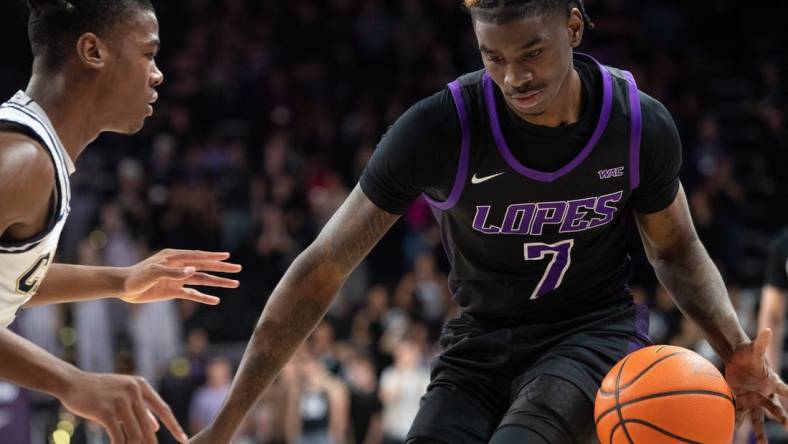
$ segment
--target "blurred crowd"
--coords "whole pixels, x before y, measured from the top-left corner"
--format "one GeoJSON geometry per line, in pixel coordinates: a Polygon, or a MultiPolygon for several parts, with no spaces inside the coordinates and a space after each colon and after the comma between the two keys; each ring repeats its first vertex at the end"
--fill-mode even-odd
{"type": "MultiPolygon", "coordinates": [[[[136,372],[150,380],[192,433],[210,421],[227,393],[238,359],[270,292],[293,259],[304,249],[352,189],[382,134],[407,107],[439,89],[462,73],[482,68],[470,22],[457,0],[294,0],[289,2],[233,0],[154,0],[161,25],[162,48],[158,60],[165,77],[155,114],[135,137],[103,136],[80,156],[73,179],[72,212],[59,248],[60,261],[127,266],[164,247],[230,251],[233,261],[244,265],[240,289],[216,292],[223,300],[217,308],[179,301],[133,306],[110,300],[25,310],[14,327],[28,338],[86,370],[136,372]]],[[[725,277],[743,324],[753,332],[767,242],[788,219],[788,140],[786,130],[786,56],[780,42],[786,42],[777,2],[586,0],[595,29],[587,33],[581,49],[608,64],[633,71],[641,89],[663,102],[677,121],[684,147],[682,178],[700,236],[725,277]]],[[[436,341],[445,320],[457,314],[446,284],[447,264],[437,229],[425,202],[417,201],[349,280],[324,321],[256,407],[237,437],[240,444],[385,444],[402,442],[429,379],[429,360],[440,350],[436,341]]],[[[682,345],[716,359],[699,331],[682,317],[653,275],[633,232],[633,291],[637,300],[651,307],[651,335],[655,342],[682,345]]],[[[6,98],[25,86],[31,61],[26,35],[27,10],[21,2],[3,2],[4,25],[0,29],[6,61],[0,68],[0,92],[6,98]]],[[[34,442],[42,442],[64,416],[51,399],[31,394],[34,442]]],[[[79,424],[71,442],[103,443],[96,429],[79,424]]]]}

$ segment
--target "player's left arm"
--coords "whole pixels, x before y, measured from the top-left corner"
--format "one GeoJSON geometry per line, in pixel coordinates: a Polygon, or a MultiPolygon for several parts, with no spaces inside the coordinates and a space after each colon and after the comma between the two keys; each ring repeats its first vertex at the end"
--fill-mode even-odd
{"type": "Polygon", "coordinates": [[[38,290],[25,307],[57,303],[75,302],[100,298],[116,297],[130,303],[143,303],[174,299],[186,299],[215,306],[220,302],[218,297],[203,293],[190,286],[203,286],[227,288],[234,288],[239,285],[238,281],[214,275],[213,273],[238,273],[242,266],[227,262],[230,253],[166,249],[133,266],[127,267],[104,267],[58,264],[51,265],[38,290]]]}
{"type": "Polygon", "coordinates": [[[746,416],[750,417],[759,443],[766,442],[763,421],[765,410],[785,425],[787,416],[777,396],[788,396],[788,388],[772,369],[766,358],[766,351],[772,336],[771,330],[761,330],[755,340],[751,341],[741,327],[721,276],[699,239],[691,220],[686,197],[678,178],[681,165],[681,142],[675,123],[666,108],[653,98],[641,93],[643,117],[640,174],[642,181],[634,191],[631,199],[636,220],[647,255],[659,279],[672,296],[680,310],[700,327],[711,344],[726,364],[725,376],[736,397],[737,424],[746,416]]]}
{"type": "Polygon", "coordinates": [[[730,301],[723,279],[698,237],[693,225],[684,191],[681,187],[674,200],[667,208],[652,214],[634,213],[647,256],[661,282],[669,292],[682,312],[702,328],[711,344],[725,363],[729,362],[735,350],[751,341],[741,327],[736,313],[730,301]]]}
{"type": "Polygon", "coordinates": [[[637,223],[647,255],[660,281],[670,293],[682,313],[701,327],[709,341],[726,365],[725,378],[736,396],[737,424],[746,416],[751,417],[759,444],[766,442],[763,414],[767,411],[782,424],[788,423],[788,417],[777,396],[788,396],[788,388],[773,370],[766,358],[766,351],[771,338],[771,330],[765,329],[760,332],[755,340],[751,341],[741,327],[721,276],[699,239],[692,223],[684,191],[681,187],[672,204],[663,210],[648,214],[635,213],[637,223]]]}

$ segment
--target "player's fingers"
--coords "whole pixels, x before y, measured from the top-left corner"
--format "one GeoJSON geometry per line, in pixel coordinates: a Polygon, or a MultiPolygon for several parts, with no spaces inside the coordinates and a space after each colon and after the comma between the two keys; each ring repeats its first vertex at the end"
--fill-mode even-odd
{"type": "Polygon", "coordinates": [[[736,403],[737,409],[748,412],[759,407],[763,402],[765,397],[757,392],[749,392],[751,393],[741,394],[736,396],[736,403]]]}
{"type": "Polygon", "coordinates": [[[770,328],[765,328],[760,330],[756,338],[753,342],[753,346],[755,350],[758,354],[765,355],[768,345],[771,340],[772,336],[772,332],[770,328]]]}
{"type": "Polygon", "coordinates": [[[150,420],[148,409],[145,407],[145,403],[141,396],[141,392],[138,392],[133,400],[132,406],[133,412],[140,426],[140,431],[143,437],[143,442],[147,444],[156,444],[155,429],[150,420]]]}
{"type": "Polygon", "coordinates": [[[239,281],[212,275],[207,273],[197,272],[186,280],[184,284],[192,285],[208,286],[226,288],[237,288],[239,285],[239,281]]]}
{"type": "Polygon", "coordinates": [[[130,403],[124,403],[123,405],[118,407],[117,411],[120,417],[122,423],[122,427],[126,438],[126,442],[131,443],[138,443],[143,442],[143,434],[141,425],[134,413],[130,403]]]}
{"type": "Polygon", "coordinates": [[[784,397],[788,397],[788,385],[784,382],[782,380],[778,380],[775,390],[778,395],[784,397]]]}
{"type": "Polygon", "coordinates": [[[152,412],[161,419],[165,426],[179,442],[184,443],[188,440],[188,437],[174,416],[170,408],[150,386],[146,381],[142,380],[141,383],[142,396],[145,401],[152,412]]]}
{"type": "Polygon", "coordinates": [[[735,414],[735,429],[738,429],[742,424],[746,418],[748,412],[747,412],[743,410],[737,410],[735,414]]]}
{"type": "Polygon", "coordinates": [[[151,411],[147,408],[145,410],[154,432],[158,432],[160,429],[160,425],[158,421],[151,411]]]}
{"type": "Polygon", "coordinates": [[[752,428],[756,438],[757,444],[768,444],[765,432],[763,411],[760,409],[756,409],[751,411],[752,428]]]}
{"type": "Polygon", "coordinates": [[[190,261],[224,260],[230,257],[230,252],[213,252],[197,250],[165,250],[164,258],[167,262],[190,261]]]}
{"type": "Polygon", "coordinates": [[[152,266],[152,271],[155,277],[160,279],[183,280],[188,278],[193,275],[196,271],[193,267],[170,267],[156,264],[152,266]]]}
{"type": "Polygon", "coordinates": [[[745,419],[747,419],[747,412],[744,410],[736,410],[736,421],[734,425],[734,430],[738,430],[744,422],[745,419]]]}
{"type": "Polygon", "coordinates": [[[124,444],[125,440],[122,427],[120,421],[114,419],[101,424],[109,436],[111,444],[124,444]]]}
{"type": "MultiPolygon", "coordinates": [[[[146,444],[157,444],[157,439],[155,435],[156,430],[150,420],[145,408],[138,408],[135,404],[134,409],[134,413],[138,419],[138,423],[140,426],[141,439],[139,442],[146,444]]],[[[128,442],[136,442],[131,440],[128,442]]]]}
{"type": "Polygon", "coordinates": [[[208,261],[174,261],[166,264],[172,266],[184,267],[188,266],[193,267],[198,271],[229,273],[237,273],[242,270],[242,266],[239,264],[228,262],[213,260],[208,261]]]}
{"type": "Polygon", "coordinates": [[[208,305],[218,305],[220,302],[220,298],[210,295],[201,292],[195,289],[191,288],[183,288],[176,297],[179,299],[189,300],[200,303],[208,305]]]}
{"type": "Polygon", "coordinates": [[[764,406],[775,421],[776,420],[782,424],[786,424],[788,420],[788,415],[783,407],[779,401],[776,395],[775,394],[764,403],[764,406]]]}

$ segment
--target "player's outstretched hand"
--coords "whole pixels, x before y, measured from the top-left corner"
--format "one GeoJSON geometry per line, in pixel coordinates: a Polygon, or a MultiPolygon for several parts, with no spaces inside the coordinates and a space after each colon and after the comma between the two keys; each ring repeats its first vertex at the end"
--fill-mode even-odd
{"type": "Polygon", "coordinates": [[[166,249],[127,269],[124,285],[124,291],[121,299],[130,303],[144,303],[174,299],[185,299],[214,306],[221,301],[218,297],[206,294],[188,286],[204,286],[228,288],[237,288],[239,281],[213,275],[208,272],[235,273],[241,271],[241,265],[225,262],[231,254],[224,252],[210,252],[191,250],[166,249]]]}
{"type": "Polygon", "coordinates": [[[766,358],[766,351],[772,336],[771,329],[762,329],[755,340],[737,349],[726,366],[725,371],[725,377],[734,394],[736,402],[736,424],[737,428],[746,417],[750,416],[758,444],[764,444],[768,442],[764,427],[764,418],[766,413],[784,426],[788,425],[788,415],[782,405],[780,398],[788,396],[788,387],[772,369],[766,358]]]}
{"type": "Polygon", "coordinates": [[[70,381],[59,397],[65,408],[75,414],[93,421],[101,425],[109,435],[112,444],[135,443],[153,444],[158,443],[155,434],[159,427],[157,416],[177,440],[183,443],[189,439],[178,423],[169,407],[143,378],[125,375],[88,373],[82,371],[70,381]]]}

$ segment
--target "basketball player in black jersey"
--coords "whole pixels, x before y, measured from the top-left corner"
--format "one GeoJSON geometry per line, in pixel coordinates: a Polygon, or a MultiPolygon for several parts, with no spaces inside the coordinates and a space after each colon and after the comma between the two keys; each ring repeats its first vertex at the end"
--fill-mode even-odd
{"type": "MultiPolygon", "coordinates": [[[[31,8],[29,35],[35,58],[28,89],[0,106],[0,205],[0,310],[11,319],[18,305],[30,306],[78,301],[113,296],[134,304],[181,298],[215,305],[219,300],[185,285],[236,287],[238,282],[205,272],[238,272],[240,266],[226,262],[229,254],[196,251],[164,250],[136,265],[125,268],[76,266],[50,263],[67,211],[68,182],[66,169],[101,132],[108,131],[127,134],[136,133],[153,110],[157,87],[164,80],[153,59],[159,47],[158,22],[149,0],[27,0],[31,8]],[[46,255],[32,264],[29,273],[15,275],[9,271],[18,265],[24,253],[41,247],[48,242],[46,255]]],[[[109,434],[113,443],[155,443],[158,424],[152,411],[181,443],[188,439],[168,407],[144,379],[132,376],[88,373],[60,360],[10,331],[4,323],[0,328],[0,379],[55,396],[72,412],[101,424],[109,434]]],[[[7,437],[0,436],[0,442],[10,442],[7,437]]]]}
{"type": "Polygon", "coordinates": [[[656,273],[684,313],[698,324],[727,365],[726,376],[737,396],[738,416],[751,415],[763,442],[763,419],[765,410],[784,423],[787,417],[777,398],[788,390],[763,358],[770,334],[767,329],[751,342],[740,326],[719,274],[696,235],[678,177],[681,154],[679,136],[670,115],[660,103],[639,91],[631,75],[574,52],[590,23],[580,0],[466,0],[486,70],[461,76],[446,89],[412,106],[384,136],[357,186],[316,239],[291,266],[273,293],[250,342],[223,411],[193,443],[226,443],[251,406],[319,321],[347,276],[414,200],[424,193],[437,218],[451,265],[450,288],[463,313],[446,324],[440,341],[445,349],[433,365],[432,381],[406,442],[410,444],[460,444],[583,443],[595,441],[592,400],[603,376],[626,353],[649,343],[645,307],[635,305],[626,284],[629,266],[624,239],[637,226],[656,273]]]}

